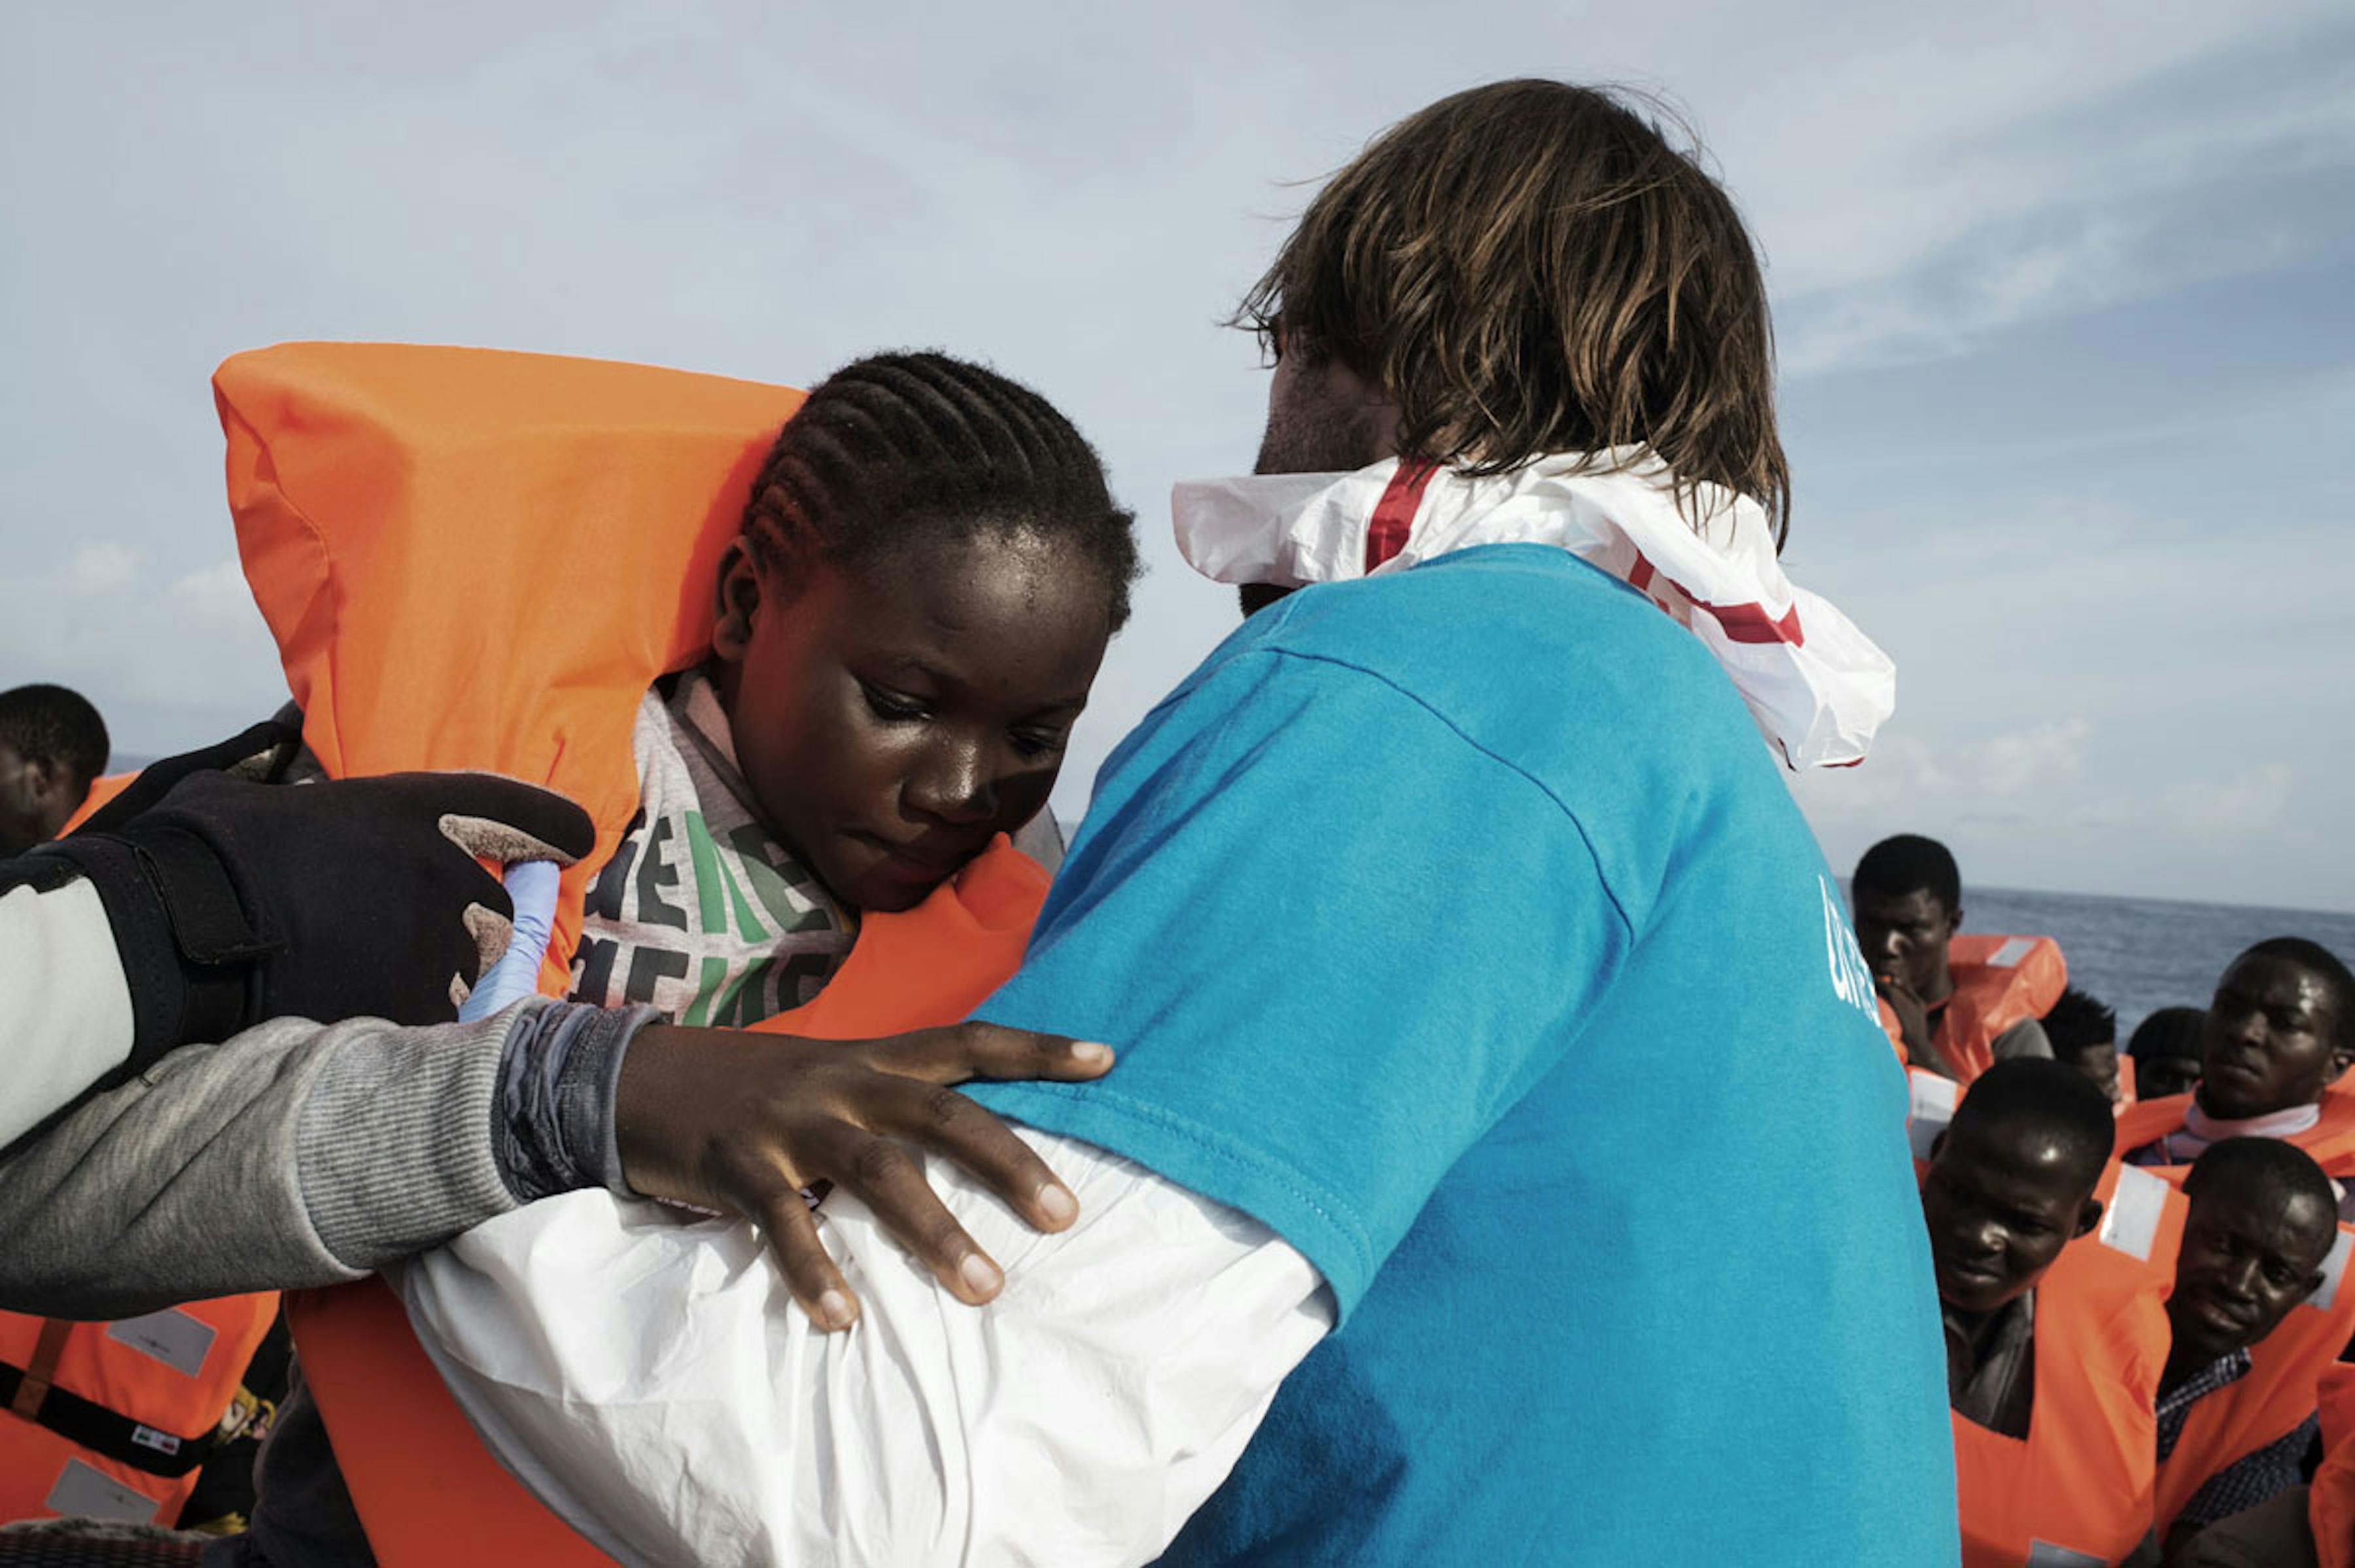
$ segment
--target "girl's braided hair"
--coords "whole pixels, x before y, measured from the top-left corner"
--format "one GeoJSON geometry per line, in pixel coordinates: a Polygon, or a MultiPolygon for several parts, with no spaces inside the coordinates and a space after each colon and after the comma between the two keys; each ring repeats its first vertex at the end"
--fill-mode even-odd
{"type": "Polygon", "coordinates": [[[923,543],[986,535],[1031,534],[1083,553],[1101,574],[1108,597],[1109,627],[1116,632],[1130,614],[1129,589],[1141,571],[1132,513],[1114,503],[1097,453],[1060,411],[1033,390],[981,366],[934,352],[875,355],[846,366],[820,384],[782,430],[753,485],[742,528],[760,569],[790,575],[817,560],[842,571],[923,543]]]}

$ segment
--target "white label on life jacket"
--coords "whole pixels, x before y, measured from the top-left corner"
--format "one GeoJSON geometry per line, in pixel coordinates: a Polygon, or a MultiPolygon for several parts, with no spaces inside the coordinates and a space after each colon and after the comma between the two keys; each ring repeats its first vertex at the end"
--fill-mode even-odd
{"type": "Polygon", "coordinates": [[[2322,1266],[2323,1283],[2307,1301],[2307,1306],[2327,1312],[2330,1310],[2343,1281],[2350,1253],[2355,1252],[2355,1234],[2343,1224],[2338,1228],[2333,1245],[2322,1266]]]}
{"type": "Polygon", "coordinates": [[[2016,936],[2008,938],[1985,962],[1986,967],[2006,969],[2017,967],[2035,947],[2036,939],[2031,937],[2016,936]]]}
{"type": "Polygon", "coordinates": [[[69,1458],[59,1478],[43,1501],[46,1508],[62,1515],[130,1523],[155,1522],[160,1507],[157,1500],[115,1480],[77,1458],[69,1458]]]}
{"type": "Polygon", "coordinates": [[[149,1448],[168,1456],[176,1456],[182,1445],[181,1438],[144,1425],[137,1425],[132,1435],[132,1441],[136,1445],[149,1448]]]}
{"type": "Polygon", "coordinates": [[[2030,1552],[2024,1561],[2024,1568],[2106,1568],[2109,1559],[2103,1556],[2083,1552],[2040,1540],[2031,1541],[2030,1552]]]}
{"type": "Polygon", "coordinates": [[[2101,1243],[2139,1261],[2148,1261],[2164,1211],[2169,1185],[2162,1179],[2137,1167],[2122,1167],[2101,1224],[2099,1234],[2101,1243]]]}
{"type": "Polygon", "coordinates": [[[105,1338],[145,1354],[193,1379],[198,1376],[218,1333],[213,1327],[186,1312],[175,1308],[109,1324],[105,1338]]]}

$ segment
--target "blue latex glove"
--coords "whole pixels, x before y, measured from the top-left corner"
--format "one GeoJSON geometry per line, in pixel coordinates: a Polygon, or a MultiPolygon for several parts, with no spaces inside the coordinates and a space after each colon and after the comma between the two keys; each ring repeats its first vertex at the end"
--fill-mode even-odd
{"type": "Polygon", "coordinates": [[[514,905],[513,935],[505,954],[484,976],[457,1012],[459,1020],[466,1023],[489,1017],[538,992],[538,972],[551,936],[560,874],[560,867],[548,860],[509,862],[501,878],[514,905]]]}

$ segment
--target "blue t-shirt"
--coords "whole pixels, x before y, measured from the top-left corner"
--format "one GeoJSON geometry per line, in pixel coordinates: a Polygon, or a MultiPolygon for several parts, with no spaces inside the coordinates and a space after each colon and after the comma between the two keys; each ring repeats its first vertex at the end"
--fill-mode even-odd
{"type": "Polygon", "coordinates": [[[1942,1566],[1958,1554],[1938,1302],[1903,1133],[1907,1097],[1828,868],[1737,695],[1699,643],[1627,587],[1549,547],[1465,550],[1403,573],[1304,592],[1253,617],[1151,713],[1108,763],[1020,973],[979,1012],[993,1020],[1113,1042],[1123,1059],[1100,1084],[992,1084],[974,1092],[999,1112],[1105,1147],[1262,1220],[1316,1264],[1337,1298],[1341,1323],[1287,1381],[1235,1472],[1171,1547],[1168,1563],[1942,1566]]]}

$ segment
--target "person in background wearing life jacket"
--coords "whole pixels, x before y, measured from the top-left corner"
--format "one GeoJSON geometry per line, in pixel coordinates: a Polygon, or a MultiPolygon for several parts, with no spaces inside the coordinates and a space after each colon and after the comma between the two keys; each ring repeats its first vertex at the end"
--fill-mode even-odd
{"type": "Polygon", "coordinates": [[[2339,1234],[2331,1181],[2306,1154],[2277,1139],[2241,1136],[2214,1143],[2196,1160],[2182,1185],[2190,1204],[2178,1256],[2175,1288],[2166,1306],[2173,1339],[2157,1396],[2158,1455],[2161,1467],[2191,1467],[2178,1494],[2197,1484],[2166,1529],[2163,1560],[2172,1564],[2201,1529],[2298,1486],[2318,1424],[2312,1411],[2286,1433],[2254,1451],[2232,1458],[2184,1446],[2187,1422],[2202,1401],[2229,1398],[2253,1373],[2252,1351],[2324,1283],[2323,1266],[2339,1234]]]}
{"type": "Polygon", "coordinates": [[[2342,1217],[2355,1208],[2344,1190],[2355,1174],[2355,1097],[2329,1091],[2355,1052],[2355,977],[2334,954],[2306,938],[2280,937],[2259,943],[2235,958],[2223,973],[2202,1022],[2201,1078],[2192,1093],[2157,1102],[2147,1098],[2119,1117],[2119,1153],[2132,1163],[2149,1166],[2182,1165],[2195,1159],[2211,1142],[2245,1136],[2284,1138],[2304,1149],[2341,1189],[2342,1217]]]}
{"type": "Polygon", "coordinates": [[[2085,991],[2071,986],[2041,1020],[2055,1059],[2083,1072],[2114,1104],[2131,1097],[2122,1083],[2121,1063],[2116,1042],[2116,1012],[2085,991]]]}
{"type": "MultiPolygon", "coordinates": [[[[2054,1002],[2061,987],[2057,976],[2044,996],[2019,983],[2041,978],[2027,965],[1965,965],[1951,951],[1963,920],[1959,872],[1952,855],[1940,842],[1917,835],[1899,835],[1872,846],[1857,863],[1850,888],[1857,940],[1911,1064],[1966,1084],[1994,1061],[2053,1054],[2039,1016],[2054,1002]]],[[[2006,956],[2009,941],[1988,955],[1990,960],[2006,956]]]]}
{"type": "Polygon", "coordinates": [[[107,730],[96,708],[78,693],[60,686],[33,683],[0,693],[0,857],[17,855],[55,837],[83,802],[92,781],[104,771],[111,746],[107,730]]]}
{"type": "Polygon", "coordinates": [[[2098,1090],[2074,1071],[2052,1061],[2016,1060],[1991,1067],[1962,1100],[1922,1176],[1920,1196],[1946,1331],[1949,1398],[1965,1568],[2015,1568],[2041,1542],[2075,1554],[2055,1561],[2117,1562],[2148,1534],[2155,1473],[2151,1403],[2168,1340],[2163,1299],[2182,1200],[2161,1181],[2108,1162],[2112,1114],[2098,1090]]]}
{"type": "Polygon", "coordinates": [[[2157,1009],[2137,1024],[2125,1050],[2134,1065],[2137,1098],[2154,1100],[2191,1093],[2200,1079],[2205,1008],[2192,1006],[2173,1006],[2157,1009]]]}
{"type": "Polygon", "coordinates": [[[2035,1285],[2069,1242],[2094,1230],[2104,1210],[2094,1195],[2110,1148],[2110,1119],[2085,1114],[2099,1103],[2085,1093],[2084,1079],[2055,1065],[2020,1064],[1989,1071],[1960,1103],[1923,1176],[1921,1190],[1945,1329],[1950,1403],[1956,1415],[2005,1436],[2026,1437],[2035,1389],[2035,1285]]]}

